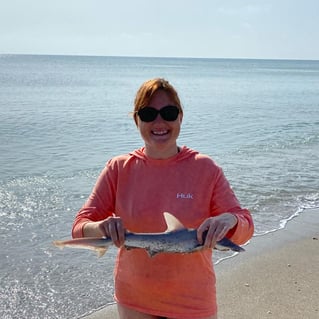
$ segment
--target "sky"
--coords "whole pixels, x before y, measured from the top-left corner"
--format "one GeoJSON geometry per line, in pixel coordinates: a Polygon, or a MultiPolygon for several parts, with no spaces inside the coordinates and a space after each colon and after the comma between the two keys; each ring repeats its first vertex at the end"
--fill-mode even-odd
{"type": "Polygon", "coordinates": [[[43,54],[76,55],[119,56],[219,58],[295,59],[319,60],[319,0],[313,0],[134,0],[0,0],[0,54],[43,54]]]}

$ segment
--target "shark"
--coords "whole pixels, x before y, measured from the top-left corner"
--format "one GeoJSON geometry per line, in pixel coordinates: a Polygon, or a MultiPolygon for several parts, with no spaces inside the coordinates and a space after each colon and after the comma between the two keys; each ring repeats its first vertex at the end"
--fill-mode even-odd
{"type": "MultiPolygon", "coordinates": [[[[134,249],[145,249],[150,257],[153,257],[158,254],[163,253],[178,253],[185,254],[194,252],[203,249],[203,245],[197,241],[197,229],[187,229],[175,216],[165,211],[163,214],[168,229],[164,232],[158,233],[137,233],[127,232],[125,235],[125,240],[124,247],[129,250],[134,249]]],[[[81,248],[96,251],[99,257],[103,256],[109,247],[113,244],[111,239],[108,237],[85,237],[81,238],[66,240],[57,240],[53,242],[54,245],[62,249],[65,247],[76,248],[81,248]]],[[[221,251],[226,251],[231,250],[235,252],[242,252],[246,250],[225,237],[216,243],[214,249],[221,251]]],[[[207,234],[207,230],[203,235],[204,242],[207,234]]]]}

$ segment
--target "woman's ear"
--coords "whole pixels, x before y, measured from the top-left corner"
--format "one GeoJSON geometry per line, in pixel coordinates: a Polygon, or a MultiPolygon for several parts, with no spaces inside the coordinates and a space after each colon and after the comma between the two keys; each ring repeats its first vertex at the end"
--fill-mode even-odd
{"type": "Polygon", "coordinates": [[[135,114],[133,114],[133,118],[137,128],[138,128],[138,116],[135,112],[135,114]]]}
{"type": "Polygon", "coordinates": [[[183,113],[179,113],[179,118],[180,124],[182,124],[183,118],[183,113]]]}

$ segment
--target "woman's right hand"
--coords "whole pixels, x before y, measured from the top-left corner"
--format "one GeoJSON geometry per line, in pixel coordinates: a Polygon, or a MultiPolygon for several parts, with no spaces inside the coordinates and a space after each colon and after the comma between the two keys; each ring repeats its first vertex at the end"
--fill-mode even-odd
{"type": "Polygon", "coordinates": [[[123,225],[122,218],[114,216],[110,216],[104,220],[95,222],[89,222],[84,225],[83,229],[83,233],[85,237],[110,237],[115,245],[119,248],[124,245],[125,239],[125,229],[123,225]]]}

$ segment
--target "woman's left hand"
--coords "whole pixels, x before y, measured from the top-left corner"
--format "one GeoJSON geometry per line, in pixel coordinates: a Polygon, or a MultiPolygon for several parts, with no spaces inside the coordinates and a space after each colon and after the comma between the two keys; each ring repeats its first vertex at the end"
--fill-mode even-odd
{"type": "Polygon", "coordinates": [[[223,239],[230,229],[236,226],[237,220],[236,216],[230,213],[223,213],[223,214],[213,217],[208,218],[201,224],[197,230],[197,238],[200,244],[207,248],[214,248],[217,241],[223,239]],[[205,231],[208,231],[204,242],[203,235],[205,231]]]}

